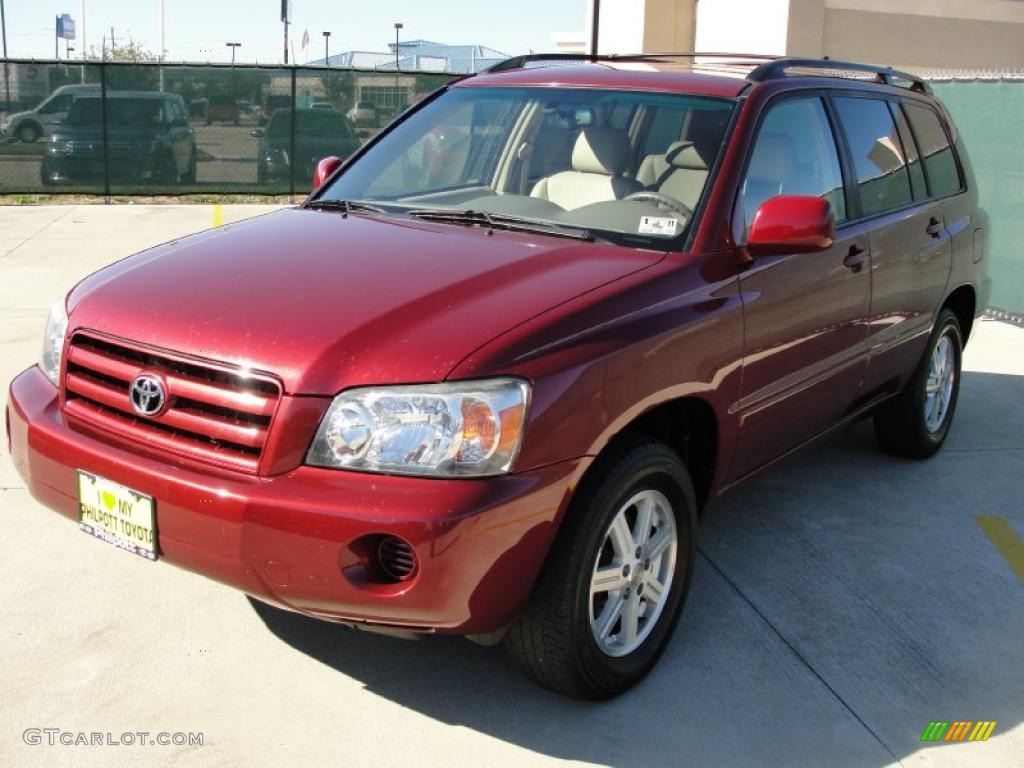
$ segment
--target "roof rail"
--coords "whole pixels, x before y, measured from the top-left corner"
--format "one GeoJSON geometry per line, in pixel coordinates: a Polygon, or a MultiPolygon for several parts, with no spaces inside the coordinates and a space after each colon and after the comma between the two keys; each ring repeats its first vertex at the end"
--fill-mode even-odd
{"type": "Polygon", "coordinates": [[[778,58],[773,56],[743,53],[697,52],[661,52],[663,53],[601,54],[575,53],[542,53],[523,55],[510,58],[493,65],[483,72],[494,73],[524,68],[528,63],[538,61],[591,62],[654,61],[672,58],[706,58],[727,59],[739,62],[748,62],[752,64],[762,62],[766,63],[778,58]]]}
{"type": "Polygon", "coordinates": [[[887,67],[883,67],[828,59],[790,58],[777,58],[757,66],[746,78],[750,81],[756,83],[788,77],[786,72],[791,69],[822,70],[826,76],[842,77],[844,72],[857,72],[874,74],[876,83],[906,88],[915,91],[928,94],[932,91],[925,81],[914,75],[887,67]],[[909,86],[901,86],[899,81],[909,82],[909,86]]]}

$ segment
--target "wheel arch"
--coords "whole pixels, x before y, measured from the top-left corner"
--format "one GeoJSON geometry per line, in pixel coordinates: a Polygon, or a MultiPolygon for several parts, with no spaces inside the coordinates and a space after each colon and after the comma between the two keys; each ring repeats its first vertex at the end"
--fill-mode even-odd
{"type": "Polygon", "coordinates": [[[957,317],[960,326],[964,347],[967,343],[974,323],[977,301],[976,293],[973,285],[965,284],[958,287],[948,295],[940,309],[947,308],[951,309],[957,317]]]}
{"type": "Polygon", "coordinates": [[[679,454],[691,477],[693,484],[699,511],[704,511],[711,497],[720,463],[721,430],[718,416],[712,403],[699,395],[688,395],[661,402],[649,408],[622,425],[604,441],[597,452],[597,458],[583,476],[600,471],[600,457],[612,451],[624,440],[643,436],[666,443],[679,454]]]}

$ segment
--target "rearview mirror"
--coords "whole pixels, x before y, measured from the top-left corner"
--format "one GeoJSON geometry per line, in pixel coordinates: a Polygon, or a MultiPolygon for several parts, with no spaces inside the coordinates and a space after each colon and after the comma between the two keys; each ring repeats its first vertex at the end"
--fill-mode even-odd
{"type": "Polygon", "coordinates": [[[320,160],[317,165],[312,180],[314,190],[320,187],[337,169],[341,164],[341,160],[336,156],[329,156],[320,160]]]}
{"type": "Polygon", "coordinates": [[[264,134],[264,129],[260,128],[255,128],[250,131],[250,135],[255,138],[261,138],[264,134]]]}
{"type": "Polygon", "coordinates": [[[782,195],[770,199],[761,204],[754,216],[748,235],[747,248],[752,255],[773,255],[817,252],[831,247],[835,238],[835,216],[830,203],[821,197],[794,195],[782,195]]]}

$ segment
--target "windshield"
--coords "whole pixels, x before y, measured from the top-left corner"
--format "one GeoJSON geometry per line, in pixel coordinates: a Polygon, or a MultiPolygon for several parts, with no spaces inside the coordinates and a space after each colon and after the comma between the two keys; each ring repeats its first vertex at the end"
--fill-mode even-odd
{"type": "Polygon", "coordinates": [[[672,239],[683,233],[690,223],[720,149],[734,105],[730,100],[661,93],[557,88],[452,88],[399,124],[352,165],[318,199],[368,201],[392,211],[431,209],[480,212],[587,229],[596,234],[616,234],[652,240],[672,239]]]}
{"type": "MultiPolygon", "coordinates": [[[[107,101],[108,120],[114,125],[136,128],[160,126],[162,114],[161,108],[162,102],[158,98],[135,98],[109,97],[107,101]]],[[[65,120],[66,124],[76,126],[101,126],[103,108],[100,97],[80,97],[75,100],[65,120]]]]}
{"type": "MultiPolygon", "coordinates": [[[[297,112],[296,134],[301,137],[307,138],[338,137],[349,137],[351,133],[348,122],[343,115],[330,109],[329,104],[327,109],[317,109],[301,110],[297,112]]],[[[267,135],[276,138],[282,138],[289,137],[291,132],[292,110],[279,110],[273,114],[267,128],[267,135]]]]}

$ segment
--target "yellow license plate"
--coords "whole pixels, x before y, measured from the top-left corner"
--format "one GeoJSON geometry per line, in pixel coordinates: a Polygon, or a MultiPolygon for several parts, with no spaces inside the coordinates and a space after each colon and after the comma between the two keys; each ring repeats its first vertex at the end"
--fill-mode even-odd
{"type": "Polygon", "coordinates": [[[81,530],[129,552],[151,560],[157,560],[157,543],[155,519],[155,504],[153,498],[116,483],[83,471],[78,471],[79,526],[81,530]]]}

